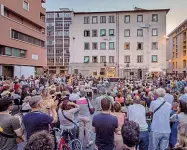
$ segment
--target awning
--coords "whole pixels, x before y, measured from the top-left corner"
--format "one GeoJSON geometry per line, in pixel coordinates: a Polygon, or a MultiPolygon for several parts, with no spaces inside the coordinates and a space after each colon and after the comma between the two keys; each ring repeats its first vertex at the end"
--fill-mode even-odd
{"type": "Polygon", "coordinates": [[[162,72],[164,71],[160,68],[151,68],[150,67],[149,72],[162,72]]]}

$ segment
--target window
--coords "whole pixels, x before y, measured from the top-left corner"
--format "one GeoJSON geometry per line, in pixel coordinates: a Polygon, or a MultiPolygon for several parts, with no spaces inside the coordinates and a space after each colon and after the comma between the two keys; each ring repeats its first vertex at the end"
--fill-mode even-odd
{"type": "Polygon", "coordinates": [[[26,51],[24,50],[19,49],[15,48],[8,47],[0,46],[0,55],[12,56],[16,57],[25,58],[26,56],[26,51]]]}
{"type": "Polygon", "coordinates": [[[128,55],[127,54],[124,58],[124,63],[130,63],[130,56],[128,55]]]}
{"type": "Polygon", "coordinates": [[[101,38],[102,36],[106,36],[106,29],[102,29],[101,28],[100,33],[101,38]]]}
{"type": "Polygon", "coordinates": [[[137,15],[137,22],[143,22],[143,15],[137,15]]]}
{"type": "Polygon", "coordinates": [[[186,39],[186,32],[184,32],[183,35],[183,41],[187,40],[186,39]]]}
{"type": "Polygon", "coordinates": [[[130,29],[125,29],[124,32],[124,36],[126,37],[130,37],[130,29]]]}
{"type": "Polygon", "coordinates": [[[137,50],[142,50],[143,48],[143,43],[142,42],[138,42],[137,45],[137,50]]]}
{"type": "Polygon", "coordinates": [[[109,23],[115,23],[115,21],[114,16],[109,16],[109,23]]]}
{"type": "Polygon", "coordinates": [[[152,36],[158,36],[158,29],[152,29],[152,36]]]}
{"type": "Polygon", "coordinates": [[[90,48],[89,47],[89,43],[85,42],[87,43],[84,43],[84,50],[89,50],[90,48]]]}
{"type": "Polygon", "coordinates": [[[114,63],[114,56],[109,56],[109,63],[114,63]]]}
{"type": "Polygon", "coordinates": [[[109,42],[109,49],[113,49],[111,50],[115,49],[114,46],[114,42],[109,42]]]}
{"type": "Polygon", "coordinates": [[[100,49],[102,50],[106,50],[106,42],[101,42],[100,45],[100,49]]]}
{"type": "Polygon", "coordinates": [[[92,50],[97,50],[98,48],[98,43],[94,42],[92,44],[92,50]]]}
{"type": "Polygon", "coordinates": [[[138,37],[142,37],[143,35],[143,29],[137,29],[137,35],[138,37]]]}
{"type": "Polygon", "coordinates": [[[89,24],[90,22],[90,17],[88,16],[86,17],[84,17],[84,24],[89,24]]]}
{"type": "Polygon", "coordinates": [[[28,43],[42,47],[45,47],[45,42],[41,40],[34,37],[32,37],[26,34],[19,32],[15,30],[11,30],[11,38],[26,42],[28,43]]]}
{"type": "Polygon", "coordinates": [[[106,16],[100,16],[100,23],[106,23],[106,16]]]}
{"type": "Polygon", "coordinates": [[[186,60],[183,60],[183,68],[186,68],[186,60]]]}
{"type": "Polygon", "coordinates": [[[84,30],[84,37],[90,37],[90,30],[84,30]]]}
{"type": "Polygon", "coordinates": [[[95,29],[93,30],[92,31],[92,37],[97,37],[98,35],[97,34],[97,30],[95,29]]]}
{"type": "Polygon", "coordinates": [[[152,22],[158,22],[158,14],[152,14],[152,22]]]}
{"type": "Polygon", "coordinates": [[[125,22],[126,23],[130,23],[130,15],[125,15],[124,23],[125,22]]]}
{"type": "Polygon", "coordinates": [[[84,56],[84,63],[89,63],[89,61],[90,63],[89,56],[84,56]]]}
{"type": "Polygon", "coordinates": [[[114,36],[114,29],[109,29],[109,36],[114,36]]]}
{"type": "Polygon", "coordinates": [[[186,56],[186,50],[183,50],[183,56],[186,56]]]}
{"type": "Polygon", "coordinates": [[[97,24],[98,23],[98,19],[97,16],[93,16],[92,19],[92,24],[97,24]]]}
{"type": "Polygon", "coordinates": [[[106,56],[100,56],[100,63],[102,63],[106,62],[106,56]]]}
{"type": "Polygon", "coordinates": [[[143,63],[143,55],[138,55],[137,58],[137,63],[143,63]]]}
{"type": "Polygon", "coordinates": [[[158,42],[152,42],[152,50],[157,50],[158,48],[158,42]]]}
{"type": "Polygon", "coordinates": [[[158,60],[157,55],[152,55],[152,62],[157,62],[158,60]]]}
{"type": "Polygon", "coordinates": [[[28,12],[29,10],[29,3],[27,1],[23,1],[23,9],[27,10],[28,12]]]}
{"type": "Polygon", "coordinates": [[[97,56],[92,56],[92,63],[98,63],[98,61],[97,56]]]}
{"type": "Polygon", "coordinates": [[[130,42],[126,42],[124,48],[126,50],[130,50],[130,42]]]}

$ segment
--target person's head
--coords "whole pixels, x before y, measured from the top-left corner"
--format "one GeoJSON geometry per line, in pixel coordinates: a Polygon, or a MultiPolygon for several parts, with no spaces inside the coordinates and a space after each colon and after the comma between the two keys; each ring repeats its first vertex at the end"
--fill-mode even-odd
{"type": "Polygon", "coordinates": [[[138,96],[134,96],[133,101],[135,104],[140,104],[140,97],[138,96]]]}
{"type": "Polygon", "coordinates": [[[7,111],[11,111],[13,107],[12,108],[13,103],[12,99],[11,99],[7,97],[0,99],[0,112],[7,111]]]}
{"type": "Polygon", "coordinates": [[[166,93],[170,94],[170,89],[169,88],[165,88],[166,93]]]}
{"type": "Polygon", "coordinates": [[[110,96],[111,95],[111,91],[107,91],[107,95],[110,96]]]}
{"type": "Polygon", "coordinates": [[[187,114],[187,103],[185,101],[181,100],[179,102],[179,106],[178,107],[179,111],[185,113],[183,114],[187,114]]]}
{"type": "Polygon", "coordinates": [[[42,88],[41,95],[43,98],[47,98],[49,95],[49,90],[45,88],[43,90],[42,88]]]}
{"type": "Polygon", "coordinates": [[[175,111],[178,109],[179,103],[177,102],[173,102],[172,105],[172,110],[176,110],[175,111]]]}
{"type": "Polygon", "coordinates": [[[62,110],[69,110],[73,107],[67,103],[69,103],[69,101],[67,97],[66,96],[63,100],[63,102],[61,106],[60,106],[62,110]]]}
{"type": "Polygon", "coordinates": [[[122,95],[120,91],[117,95],[117,96],[119,99],[122,95]]]}
{"type": "Polygon", "coordinates": [[[81,89],[80,92],[80,96],[83,97],[87,96],[87,92],[83,89],[81,89]]]}
{"type": "Polygon", "coordinates": [[[37,109],[38,107],[38,109],[42,107],[42,102],[43,100],[41,96],[35,96],[31,97],[31,99],[29,101],[29,105],[30,105],[32,109],[37,109]]]}
{"type": "Polygon", "coordinates": [[[185,123],[186,124],[181,124],[178,129],[178,139],[177,137],[178,141],[175,147],[177,150],[177,148],[181,148],[183,150],[187,150],[187,124],[185,123]]]}
{"type": "Polygon", "coordinates": [[[120,112],[121,110],[121,104],[119,102],[115,102],[113,106],[114,111],[116,112],[120,112]]]}
{"type": "Polygon", "coordinates": [[[159,89],[156,89],[156,93],[158,97],[164,97],[166,92],[165,89],[161,88],[157,88],[159,89]]]}
{"type": "Polygon", "coordinates": [[[109,99],[109,98],[106,97],[102,99],[101,102],[101,107],[103,111],[109,111],[111,107],[111,103],[109,99]]]}
{"type": "Polygon", "coordinates": [[[53,136],[50,134],[46,132],[48,131],[40,131],[42,132],[37,132],[32,135],[27,142],[26,146],[25,146],[24,150],[54,150],[54,142],[55,144],[53,136]]]}
{"type": "Polygon", "coordinates": [[[101,95],[105,95],[106,93],[106,92],[105,88],[101,88],[99,92],[101,95]]]}
{"type": "Polygon", "coordinates": [[[139,138],[140,132],[139,125],[136,123],[132,121],[126,121],[122,127],[121,132],[123,140],[124,146],[127,148],[132,148],[136,146],[139,142],[140,139],[139,138]]]}

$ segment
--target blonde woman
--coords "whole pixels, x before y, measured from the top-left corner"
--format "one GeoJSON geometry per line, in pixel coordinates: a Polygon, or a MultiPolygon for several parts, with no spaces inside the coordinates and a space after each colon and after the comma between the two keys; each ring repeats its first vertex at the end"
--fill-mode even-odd
{"type": "Polygon", "coordinates": [[[185,124],[187,123],[183,124],[179,127],[178,132],[178,141],[174,149],[173,147],[173,150],[187,150],[187,124],[185,124]]]}
{"type": "Polygon", "coordinates": [[[113,106],[113,111],[112,115],[116,116],[118,120],[118,130],[117,128],[118,132],[116,133],[115,134],[115,138],[116,150],[119,150],[123,145],[122,137],[121,132],[121,128],[125,121],[126,117],[125,113],[122,113],[121,110],[121,104],[119,102],[115,102],[113,106]]]}

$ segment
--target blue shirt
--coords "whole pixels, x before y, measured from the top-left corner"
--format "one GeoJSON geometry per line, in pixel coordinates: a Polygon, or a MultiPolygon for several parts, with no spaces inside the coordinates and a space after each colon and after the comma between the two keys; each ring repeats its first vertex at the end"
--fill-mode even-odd
{"type": "Polygon", "coordinates": [[[53,120],[54,119],[50,116],[46,114],[39,111],[34,111],[36,112],[32,112],[27,114],[23,117],[23,121],[27,134],[27,139],[29,139],[29,138],[33,133],[44,130],[48,130],[49,128],[49,124],[51,124],[53,120]]]}
{"type": "MultiPolygon", "coordinates": [[[[171,104],[167,102],[165,102],[166,103],[161,106],[163,107],[160,107],[158,111],[157,111],[153,114],[153,118],[151,126],[151,130],[154,132],[161,133],[169,133],[171,132],[170,127],[170,118],[171,108],[171,104]]],[[[151,102],[150,109],[151,112],[154,112],[164,101],[164,98],[161,98],[161,97],[156,100],[151,102]]]]}
{"type": "Polygon", "coordinates": [[[96,133],[96,143],[95,141],[97,148],[98,146],[98,150],[113,150],[114,146],[114,133],[116,128],[118,128],[118,121],[117,117],[113,116],[114,115],[101,113],[99,114],[94,116],[92,124],[93,127],[95,127],[96,133]]]}

